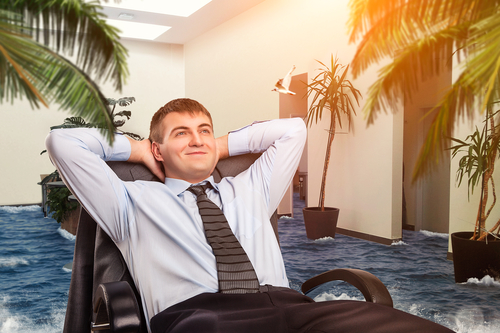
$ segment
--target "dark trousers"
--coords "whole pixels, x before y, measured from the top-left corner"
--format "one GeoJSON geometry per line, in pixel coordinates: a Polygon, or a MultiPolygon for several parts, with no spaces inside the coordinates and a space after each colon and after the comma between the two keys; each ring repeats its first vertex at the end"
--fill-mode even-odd
{"type": "Polygon", "coordinates": [[[451,330],[427,320],[386,306],[366,302],[352,301],[337,301],[315,302],[310,298],[288,288],[269,287],[269,291],[253,294],[217,294],[207,293],[201,294],[168,308],[155,316],[151,320],[151,329],[153,333],[187,333],[191,332],[222,333],[245,333],[316,332],[385,332],[452,332],[451,330]]]}

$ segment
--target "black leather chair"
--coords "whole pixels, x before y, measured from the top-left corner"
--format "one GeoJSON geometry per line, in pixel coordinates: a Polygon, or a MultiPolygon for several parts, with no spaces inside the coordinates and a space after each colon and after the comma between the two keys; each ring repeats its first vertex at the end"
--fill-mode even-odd
{"type": "MultiPolygon", "coordinates": [[[[86,211],[82,208],[76,239],[72,275],[69,292],[67,309],[64,326],[64,333],[87,333],[91,331],[115,332],[119,333],[130,332],[147,333],[146,322],[138,293],[121,254],[109,237],[96,224],[86,211]]],[[[386,288],[380,280],[368,272],[352,269],[336,269],[321,274],[306,281],[302,286],[302,292],[307,293],[325,282],[336,280],[343,280],[353,285],[361,291],[367,301],[386,305],[392,307],[392,299],[386,288]]],[[[249,167],[259,155],[248,154],[229,158],[218,163],[213,175],[217,183],[223,177],[236,175],[249,167]]],[[[141,165],[124,162],[109,162],[110,166],[120,178],[126,181],[144,180],[159,181],[148,169],[141,165]]],[[[277,237],[278,237],[277,213],[270,219],[277,237]]]]}

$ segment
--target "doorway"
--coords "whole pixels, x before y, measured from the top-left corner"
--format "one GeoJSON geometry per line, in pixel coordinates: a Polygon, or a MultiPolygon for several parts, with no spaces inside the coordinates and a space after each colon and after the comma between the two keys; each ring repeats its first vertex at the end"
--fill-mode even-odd
{"type": "Polygon", "coordinates": [[[450,167],[450,158],[449,154],[443,154],[435,168],[430,172],[417,181],[412,181],[413,170],[421,148],[423,144],[433,118],[433,114],[427,115],[433,108],[407,107],[405,104],[403,167],[403,228],[413,230],[424,230],[441,233],[448,233],[449,227],[450,167]]]}
{"type": "MultiPolygon", "coordinates": [[[[284,118],[299,117],[305,119],[308,108],[307,96],[306,98],[308,77],[307,73],[304,73],[293,76],[290,85],[289,90],[297,94],[293,95],[279,94],[279,118],[284,118]]],[[[298,200],[306,200],[307,192],[307,144],[306,144],[296,173],[289,187],[278,208],[278,215],[281,216],[285,215],[288,216],[293,217],[293,202],[295,197],[298,200]]]]}

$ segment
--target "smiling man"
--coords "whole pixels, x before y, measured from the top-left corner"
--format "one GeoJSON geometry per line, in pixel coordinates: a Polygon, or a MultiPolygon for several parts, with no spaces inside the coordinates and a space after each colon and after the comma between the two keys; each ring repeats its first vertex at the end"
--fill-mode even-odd
{"type": "Polygon", "coordinates": [[[211,116],[202,105],[192,105],[183,100],[176,100],[158,111],[153,118],[151,128],[152,153],[156,160],[164,164],[165,176],[169,178],[182,179],[192,183],[201,182],[211,174],[219,158],[226,157],[227,143],[227,136],[219,138],[217,145],[214,136],[211,116]],[[191,109],[184,112],[172,111],[179,109],[191,109]],[[224,156],[219,156],[222,150],[224,150],[224,156]]]}
{"type": "Polygon", "coordinates": [[[210,113],[199,103],[190,99],[176,99],[161,107],[152,118],[149,140],[135,141],[117,134],[112,148],[95,129],[53,130],[47,138],[46,145],[51,158],[68,186],[88,212],[119,248],[140,294],[149,330],[155,333],[164,332],[379,332],[450,332],[441,326],[394,309],[371,303],[347,301],[317,302],[289,288],[280,248],[269,220],[282,198],[297,168],[306,139],[306,128],[302,119],[286,119],[255,123],[215,139],[210,113]],[[162,182],[123,182],[115,175],[105,162],[114,160],[144,163],[162,182]],[[246,153],[263,153],[249,168],[235,177],[226,177],[216,184],[211,174],[220,159],[246,153]],[[238,282],[233,281],[234,270],[225,268],[229,264],[238,266],[238,282]],[[224,236],[214,234],[216,229],[224,230],[224,236]],[[206,226],[211,223],[217,227],[211,229],[206,226]],[[221,247],[225,259],[220,259],[221,247]],[[224,239],[217,243],[214,238],[224,239]]]}

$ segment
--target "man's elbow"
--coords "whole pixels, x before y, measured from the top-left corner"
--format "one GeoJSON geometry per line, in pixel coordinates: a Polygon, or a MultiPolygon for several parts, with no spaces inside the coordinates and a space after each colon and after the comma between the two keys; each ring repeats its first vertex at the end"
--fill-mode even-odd
{"type": "Polygon", "coordinates": [[[294,126],[295,134],[300,141],[305,141],[307,137],[307,128],[305,123],[302,118],[292,118],[294,121],[294,126]]]}
{"type": "Polygon", "coordinates": [[[45,140],[45,145],[50,158],[53,162],[54,157],[56,160],[60,156],[64,154],[64,152],[69,148],[65,148],[65,138],[62,130],[52,130],[47,136],[45,140]]]}

